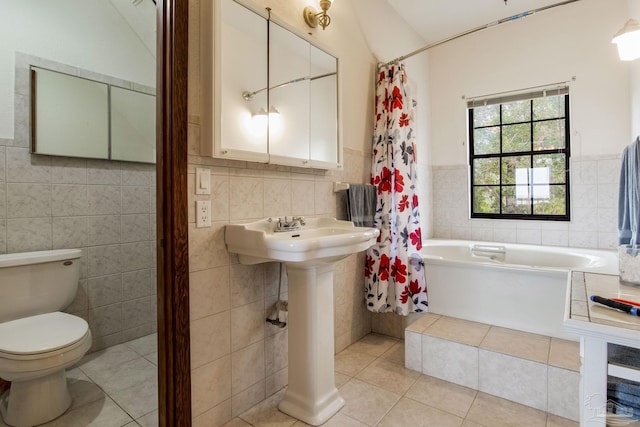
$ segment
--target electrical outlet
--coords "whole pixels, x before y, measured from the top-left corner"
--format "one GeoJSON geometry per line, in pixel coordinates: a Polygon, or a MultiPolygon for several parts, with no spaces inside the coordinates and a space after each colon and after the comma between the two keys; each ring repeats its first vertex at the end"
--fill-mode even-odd
{"type": "Polygon", "coordinates": [[[199,228],[207,227],[211,227],[211,217],[210,213],[211,209],[211,201],[207,200],[208,201],[196,201],[196,227],[199,228]]]}

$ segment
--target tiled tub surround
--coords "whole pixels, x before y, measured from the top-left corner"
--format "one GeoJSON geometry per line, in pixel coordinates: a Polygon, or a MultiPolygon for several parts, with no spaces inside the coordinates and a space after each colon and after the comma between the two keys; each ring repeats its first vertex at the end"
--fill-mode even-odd
{"type": "Polygon", "coordinates": [[[85,318],[89,323],[93,337],[93,351],[152,333],[156,330],[155,243],[155,165],[35,155],[22,143],[17,146],[14,140],[0,139],[0,253],[8,253],[63,248],[80,248],[83,252],[80,282],[76,298],[67,311],[85,318]]]}
{"type": "Polygon", "coordinates": [[[579,407],[580,359],[578,342],[538,335],[445,316],[426,314],[407,328],[405,335],[405,366],[410,369],[476,390],[577,421],[579,417],[579,407]]]}
{"type": "Polygon", "coordinates": [[[565,246],[585,248],[615,249],[617,244],[617,199],[620,164],[620,155],[609,155],[605,156],[581,157],[571,157],[571,222],[549,221],[531,221],[476,219],[469,219],[468,169],[467,165],[455,166],[433,166],[434,237],[468,240],[476,240],[512,243],[539,244],[553,246],[565,246]]]}

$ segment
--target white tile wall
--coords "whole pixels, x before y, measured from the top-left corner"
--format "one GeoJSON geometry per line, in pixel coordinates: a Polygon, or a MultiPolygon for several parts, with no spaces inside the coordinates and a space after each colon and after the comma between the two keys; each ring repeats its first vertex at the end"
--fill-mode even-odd
{"type": "Polygon", "coordinates": [[[579,412],[580,404],[579,393],[574,392],[580,388],[580,373],[575,371],[549,366],[548,371],[548,412],[566,418],[574,420],[578,420],[580,415],[579,412]]]}
{"type": "Polygon", "coordinates": [[[228,400],[231,394],[231,359],[230,354],[220,358],[192,370],[191,387],[193,396],[198,398],[192,400],[192,414],[195,417],[228,400]]]}
{"type": "MultiPolygon", "coordinates": [[[[233,221],[257,220],[269,216],[295,215],[344,217],[344,194],[333,194],[332,181],[367,182],[363,168],[348,169],[343,172],[330,172],[247,164],[243,162],[224,161],[198,156],[196,151],[191,151],[188,180],[189,202],[190,300],[194,414],[196,424],[210,418],[235,416],[280,390],[287,384],[288,331],[264,321],[278,298],[279,264],[241,265],[234,254],[228,252],[224,243],[224,225],[233,221]],[[215,391],[203,388],[196,376],[211,375],[210,370],[216,370],[230,385],[215,402],[209,394],[215,391]],[[211,228],[195,228],[195,200],[211,200],[214,221],[211,228]],[[212,195],[195,195],[195,167],[210,168],[212,184],[212,195]],[[220,373],[217,361],[230,360],[230,370],[220,373]]],[[[339,352],[371,331],[370,315],[365,306],[362,291],[364,255],[359,253],[340,262],[335,267],[334,301],[335,311],[335,349],[339,352]]],[[[345,149],[345,164],[362,164],[369,158],[369,154],[345,149]]],[[[286,300],[288,287],[285,274],[280,297],[286,300]]],[[[188,134],[196,139],[200,132],[193,130],[188,134]]],[[[190,128],[197,126],[197,120],[192,118],[190,128]]],[[[189,143],[192,150],[200,144],[189,143]]]]}
{"type": "MultiPolygon", "coordinates": [[[[515,332],[507,330],[492,330],[485,336],[480,347],[459,343],[459,333],[453,338],[430,335],[439,331],[431,326],[440,316],[426,315],[407,329],[405,333],[405,367],[421,373],[515,402],[573,420],[578,420],[580,374],[579,370],[578,343],[551,338],[551,351],[548,338],[526,334],[508,337],[515,332]],[[522,345],[518,350],[518,356],[505,354],[514,344],[513,337],[522,345]]],[[[467,327],[458,325],[457,329],[467,327]]],[[[450,331],[455,334],[455,328],[450,331]]]]}
{"type": "Polygon", "coordinates": [[[547,407],[547,364],[536,362],[491,351],[479,349],[479,385],[478,390],[532,407],[546,411],[547,407]]]}
{"type": "Polygon", "coordinates": [[[479,373],[479,358],[478,347],[458,343],[439,338],[424,335],[422,338],[422,367],[421,372],[425,374],[474,389],[478,389],[479,373]]]}
{"type": "Polygon", "coordinates": [[[156,330],[155,243],[155,165],[147,165],[105,161],[43,156],[29,153],[29,149],[13,140],[2,139],[0,149],[0,253],[6,253],[65,248],[83,248],[81,275],[76,299],[67,310],[88,320],[93,334],[94,350],[152,333],[156,330]]]}
{"type": "Polygon", "coordinates": [[[556,246],[615,249],[617,240],[617,202],[620,156],[614,154],[595,157],[571,158],[571,222],[469,219],[468,169],[466,165],[433,167],[433,237],[440,238],[465,239],[556,246]]]}
{"type": "Polygon", "coordinates": [[[28,106],[29,64],[37,64],[73,74],[78,72],[76,68],[21,54],[16,54],[15,119],[14,139],[0,139],[0,253],[6,253],[65,248],[81,248],[83,253],[79,288],[75,299],[67,311],[88,319],[93,336],[93,350],[152,333],[156,330],[155,241],[155,165],[39,155],[29,153],[29,121],[28,106]]]}
{"type": "Polygon", "coordinates": [[[412,370],[422,372],[422,333],[405,330],[405,368],[412,370]]]}

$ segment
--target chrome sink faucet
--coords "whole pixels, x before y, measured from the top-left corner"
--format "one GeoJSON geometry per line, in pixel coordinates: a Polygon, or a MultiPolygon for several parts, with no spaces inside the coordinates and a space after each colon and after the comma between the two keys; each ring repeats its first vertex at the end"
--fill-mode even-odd
{"type": "MultiPolygon", "coordinates": [[[[290,221],[286,215],[284,219],[280,218],[277,219],[277,222],[275,222],[274,232],[282,232],[299,230],[306,224],[304,217],[300,216],[293,216],[290,221]]],[[[269,222],[275,221],[271,218],[269,218],[269,222]]]]}

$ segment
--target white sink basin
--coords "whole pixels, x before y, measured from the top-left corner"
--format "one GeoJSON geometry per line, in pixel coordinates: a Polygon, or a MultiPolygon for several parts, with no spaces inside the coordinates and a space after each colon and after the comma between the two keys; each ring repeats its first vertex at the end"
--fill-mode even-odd
{"type": "Polygon", "coordinates": [[[374,245],[380,232],[376,228],[356,227],[350,222],[326,218],[307,219],[299,231],[273,232],[277,224],[266,219],[251,223],[227,225],[225,231],[225,241],[230,252],[238,253],[241,264],[253,264],[276,261],[287,263],[288,293],[288,386],[285,396],[278,406],[281,411],[308,424],[315,426],[323,424],[343,407],[345,402],[335,385],[334,374],[334,302],[333,289],[334,263],[348,255],[363,251],[374,245]]]}
{"type": "Polygon", "coordinates": [[[301,263],[313,261],[328,262],[333,262],[348,255],[365,250],[374,244],[379,234],[379,229],[363,227],[356,227],[350,222],[327,218],[314,218],[306,220],[306,224],[298,231],[274,232],[275,224],[265,219],[251,223],[227,225],[225,231],[225,242],[229,251],[239,254],[240,262],[244,264],[252,264],[275,261],[290,263],[301,263]]]}

